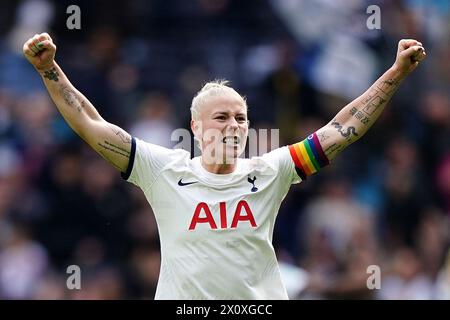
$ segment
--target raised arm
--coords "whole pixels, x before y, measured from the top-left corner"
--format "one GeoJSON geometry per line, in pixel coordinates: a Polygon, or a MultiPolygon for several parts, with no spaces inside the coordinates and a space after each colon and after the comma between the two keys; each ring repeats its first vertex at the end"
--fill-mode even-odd
{"type": "Polygon", "coordinates": [[[128,166],[131,149],[131,138],[129,134],[119,127],[104,120],[86,97],[73,86],[55,61],[56,47],[51,38],[46,32],[33,37],[26,42],[23,47],[23,52],[28,61],[32,64],[41,76],[48,91],[59,111],[71,128],[98,153],[120,171],[125,172],[128,166]]]}
{"type": "Polygon", "coordinates": [[[392,67],[388,70],[364,93],[346,106],[326,125],[316,132],[319,141],[325,154],[329,160],[333,159],[343,150],[349,145],[362,137],[378,118],[391,98],[407,75],[410,74],[425,57],[426,53],[421,43],[415,40],[408,39],[399,41],[397,54],[395,62],[392,67]]]}

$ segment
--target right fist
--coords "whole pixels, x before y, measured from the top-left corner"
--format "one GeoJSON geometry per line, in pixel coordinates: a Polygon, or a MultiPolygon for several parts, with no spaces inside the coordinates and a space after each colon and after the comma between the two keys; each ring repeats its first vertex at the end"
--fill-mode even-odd
{"type": "Polygon", "coordinates": [[[56,51],[56,47],[48,33],[42,33],[35,35],[27,41],[25,43],[23,47],[23,52],[27,60],[39,71],[50,69],[53,64],[54,59],[56,51]]]}

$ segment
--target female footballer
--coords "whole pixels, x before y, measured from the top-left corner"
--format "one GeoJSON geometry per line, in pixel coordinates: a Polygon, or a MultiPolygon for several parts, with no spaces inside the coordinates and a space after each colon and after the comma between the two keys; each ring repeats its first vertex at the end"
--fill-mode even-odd
{"type": "Polygon", "coordinates": [[[243,97],[223,81],[208,82],[193,99],[191,109],[191,128],[202,152],[201,156],[192,159],[187,151],[179,149],[169,149],[142,141],[103,119],[88,99],[73,86],[55,61],[56,46],[46,32],[30,38],[23,46],[24,55],[42,77],[43,82],[60,113],[75,132],[98,153],[122,173],[123,178],[141,188],[154,212],[159,230],[161,250],[161,268],[155,299],[288,299],[286,290],[282,282],[272,242],[272,235],[278,210],[291,185],[300,182],[324,167],[349,145],[362,137],[377,119],[406,76],[411,73],[426,56],[422,43],[415,40],[400,40],[395,63],[367,91],[346,106],[327,124],[300,142],[276,149],[259,157],[248,159],[239,158],[245,148],[248,132],[247,104],[243,97]]]}

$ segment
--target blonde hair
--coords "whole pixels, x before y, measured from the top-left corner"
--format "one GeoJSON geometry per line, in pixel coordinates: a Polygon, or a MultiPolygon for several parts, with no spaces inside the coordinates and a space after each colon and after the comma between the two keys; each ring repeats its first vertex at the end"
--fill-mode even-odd
{"type": "Polygon", "coordinates": [[[205,105],[207,98],[211,96],[217,96],[223,94],[236,94],[242,99],[244,104],[247,110],[246,98],[237,93],[232,87],[228,86],[229,81],[224,79],[216,79],[216,80],[208,82],[201,88],[193,98],[190,110],[191,110],[191,116],[192,120],[199,120],[200,116],[200,111],[201,107],[205,105]]]}

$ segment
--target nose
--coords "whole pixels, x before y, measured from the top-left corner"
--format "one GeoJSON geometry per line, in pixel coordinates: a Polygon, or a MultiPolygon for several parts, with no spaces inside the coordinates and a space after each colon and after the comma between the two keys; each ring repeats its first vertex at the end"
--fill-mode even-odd
{"type": "Polygon", "coordinates": [[[230,120],[228,124],[228,128],[232,130],[237,130],[239,128],[239,124],[238,123],[234,117],[230,117],[230,120]]]}

